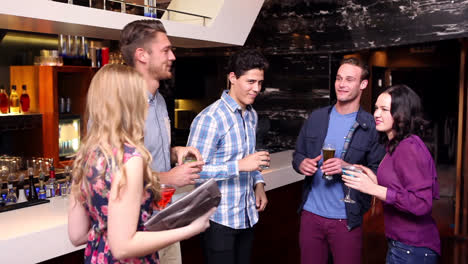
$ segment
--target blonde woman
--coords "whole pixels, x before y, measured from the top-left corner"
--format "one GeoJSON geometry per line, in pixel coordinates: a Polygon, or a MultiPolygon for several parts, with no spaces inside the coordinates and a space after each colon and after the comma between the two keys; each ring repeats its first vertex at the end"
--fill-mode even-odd
{"type": "Polygon", "coordinates": [[[70,200],[68,219],[69,223],[68,230],[70,241],[76,246],[87,243],[85,251],[85,263],[159,263],[156,251],[168,245],[195,235],[205,230],[209,225],[209,219],[214,209],[185,227],[159,232],[145,232],[143,224],[152,213],[152,203],[159,198],[159,180],[149,167],[151,156],[143,144],[143,139],[147,105],[146,82],[134,69],[121,65],[106,65],[93,78],[88,92],[86,110],[92,123],[74,162],[72,193],[70,200]]]}

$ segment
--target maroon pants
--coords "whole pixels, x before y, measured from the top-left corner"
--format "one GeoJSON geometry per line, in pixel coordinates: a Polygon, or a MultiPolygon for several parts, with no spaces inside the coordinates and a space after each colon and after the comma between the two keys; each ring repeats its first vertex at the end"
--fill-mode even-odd
{"type": "Polygon", "coordinates": [[[332,254],[334,264],[360,264],[362,251],[362,227],[357,227],[348,232],[346,219],[333,219],[325,218],[307,211],[303,210],[301,214],[301,219],[299,239],[301,254],[301,264],[327,264],[329,250],[332,254]]]}

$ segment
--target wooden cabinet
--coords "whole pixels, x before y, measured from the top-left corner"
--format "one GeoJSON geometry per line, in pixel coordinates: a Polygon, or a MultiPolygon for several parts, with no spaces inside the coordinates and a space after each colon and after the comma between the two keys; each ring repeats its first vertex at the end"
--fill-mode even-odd
{"type": "Polygon", "coordinates": [[[24,84],[27,85],[31,100],[31,112],[42,113],[42,153],[38,154],[44,157],[53,158],[59,161],[59,147],[58,143],[59,137],[59,120],[60,116],[59,109],[59,97],[70,98],[71,106],[69,115],[81,115],[81,131],[85,131],[86,126],[84,116],[87,90],[95,71],[92,67],[68,66],[10,66],[10,84],[15,84],[19,87],[24,84]]]}

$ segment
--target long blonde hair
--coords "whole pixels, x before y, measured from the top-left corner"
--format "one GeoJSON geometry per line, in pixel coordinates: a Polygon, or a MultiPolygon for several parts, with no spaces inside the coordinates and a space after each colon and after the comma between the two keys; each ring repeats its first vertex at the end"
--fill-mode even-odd
{"type": "MultiPolygon", "coordinates": [[[[93,151],[100,151],[104,156],[108,167],[112,168],[113,173],[119,171],[123,174],[118,186],[117,197],[120,191],[127,181],[127,175],[123,169],[124,143],[135,147],[143,159],[145,190],[153,192],[155,200],[159,199],[159,181],[157,176],[150,168],[152,157],[144,146],[143,141],[147,107],[146,82],[136,70],[128,66],[113,64],[105,66],[98,71],[91,82],[87,96],[86,113],[90,122],[87,133],[77,154],[73,166],[73,179],[72,192],[77,199],[82,202],[89,198],[83,192],[82,187],[90,194],[90,187],[86,175],[91,167],[96,166],[88,158],[93,151]]],[[[105,169],[104,171],[100,177],[105,177],[105,169]]]]}

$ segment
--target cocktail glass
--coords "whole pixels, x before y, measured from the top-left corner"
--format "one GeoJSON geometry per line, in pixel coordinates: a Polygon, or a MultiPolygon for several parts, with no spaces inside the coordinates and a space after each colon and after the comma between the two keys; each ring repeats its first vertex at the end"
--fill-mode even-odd
{"type": "Polygon", "coordinates": [[[176,190],[176,187],[172,185],[166,184],[161,184],[160,193],[161,197],[160,199],[155,206],[158,211],[159,209],[159,211],[165,208],[170,202],[176,190]]]}
{"type": "MultiPolygon", "coordinates": [[[[364,172],[362,170],[352,165],[348,165],[350,166],[346,166],[342,167],[342,172],[344,175],[354,177],[354,175],[348,173],[347,171],[351,171],[360,173],[364,172]]],[[[342,199],[340,200],[346,203],[355,203],[355,202],[350,196],[350,192],[351,188],[347,187],[348,189],[346,196],[342,199]]]]}

